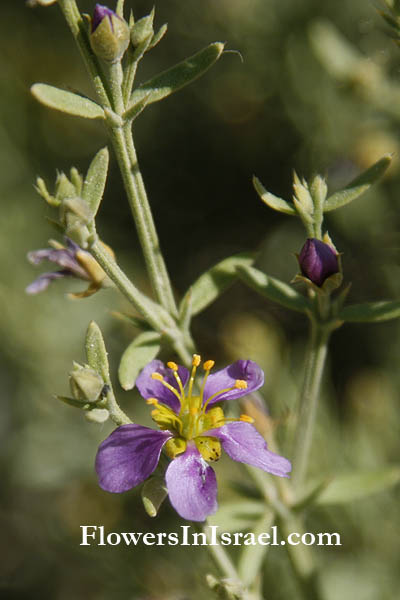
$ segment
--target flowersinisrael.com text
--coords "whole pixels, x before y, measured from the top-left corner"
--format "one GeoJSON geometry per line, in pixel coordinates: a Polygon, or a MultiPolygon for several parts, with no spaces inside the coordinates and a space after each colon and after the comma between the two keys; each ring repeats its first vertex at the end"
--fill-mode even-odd
{"type": "Polygon", "coordinates": [[[228,532],[221,532],[219,525],[207,526],[204,533],[192,532],[190,525],[180,526],[179,531],[173,532],[106,532],[104,526],[88,525],[81,525],[81,546],[88,546],[94,545],[103,546],[109,545],[114,546],[118,545],[137,546],[142,544],[148,546],[180,545],[184,546],[231,545],[235,546],[260,545],[282,546],[287,544],[292,545],[298,545],[341,546],[340,534],[335,532],[331,533],[316,533],[306,532],[301,534],[296,532],[290,533],[286,539],[279,539],[277,527],[273,526],[267,531],[257,534],[250,532],[246,533],[238,532],[234,533],[228,532]]]}

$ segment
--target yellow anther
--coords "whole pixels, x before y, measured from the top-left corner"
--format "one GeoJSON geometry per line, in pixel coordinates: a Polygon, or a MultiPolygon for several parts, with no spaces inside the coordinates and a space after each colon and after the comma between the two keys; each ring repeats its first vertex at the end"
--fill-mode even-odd
{"type": "Polygon", "coordinates": [[[192,366],[197,367],[200,365],[201,360],[201,356],[197,354],[194,354],[192,358],[192,366]]]}
{"type": "Polygon", "coordinates": [[[197,408],[192,406],[192,407],[189,408],[189,414],[193,416],[197,415],[198,414],[198,410],[197,408]]]}
{"type": "Polygon", "coordinates": [[[146,402],[148,405],[152,405],[156,406],[158,404],[158,400],[155,398],[148,398],[146,401],[146,402]]]}
{"type": "Polygon", "coordinates": [[[247,389],[247,382],[243,380],[236,380],[235,385],[234,387],[238,389],[247,389]]]}
{"type": "Polygon", "coordinates": [[[216,362],[212,360],[208,360],[204,362],[203,366],[204,370],[208,371],[212,369],[215,363],[216,362]]]}
{"type": "Polygon", "coordinates": [[[171,361],[170,360],[167,364],[168,367],[174,371],[178,371],[178,366],[175,362],[171,361]]]}
{"type": "Polygon", "coordinates": [[[254,419],[251,417],[245,414],[241,414],[243,415],[240,415],[240,421],[246,422],[249,423],[254,423],[254,419]]]}
{"type": "Polygon", "coordinates": [[[155,372],[151,374],[151,378],[155,380],[162,381],[163,381],[164,378],[163,377],[160,373],[155,372]]]}

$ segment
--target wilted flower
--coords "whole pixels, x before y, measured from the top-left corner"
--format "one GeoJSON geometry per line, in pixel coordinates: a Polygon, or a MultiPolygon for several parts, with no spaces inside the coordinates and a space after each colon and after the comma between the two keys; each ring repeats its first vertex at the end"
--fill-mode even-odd
{"type": "Polygon", "coordinates": [[[128,47],[130,39],[130,31],[127,23],[113,11],[107,7],[96,3],[91,24],[91,29],[90,42],[94,53],[102,59],[108,62],[114,62],[120,59],[128,47]]]}
{"type": "MultiPolygon", "coordinates": [[[[60,271],[46,272],[42,274],[25,289],[28,294],[35,294],[45,290],[53,280],[69,277],[78,278],[90,282],[88,288],[82,292],[70,294],[71,297],[78,298],[82,298],[90,296],[96,292],[104,285],[106,278],[106,274],[91,255],[70,239],[66,237],[66,247],[51,239],[49,243],[53,247],[30,252],[27,255],[29,261],[33,264],[38,265],[44,260],[48,260],[62,267],[60,271]]],[[[105,247],[111,255],[112,253],[111,248],[105,247]]]]}
{"type": "Polygon", "coordinates": [[[201,521],[217,510],[217,485],[214,471],[207,463],[219,459],[222,447],[233,460],[255,466],[275,475],[286,477],[292,468],[289,461],[267,449],[267,444],[251,423],[252,419],[245,414],[238,419],[226,419],[221,407],[216,405],[223,401],[239,398],[260,388],[264,382],[263,370],[254,362],[249,360],[240,360],[215,373],[209,374],[215,361],[209,360],[202,364],[205,372],[199,392],[194,393],[194,382],[197,368],[201,360],[199,355],[193,355],[191,374],[187,369],[172,362],[167,363],[167,368],[160,360],[154,360],[145,367],[137,379],[136,385],[140,393],[153,408],[151,415],[159,427],[159,431],[135,424],[121,425],[100,445],[96,459],[96,469],[101,487],[107,491],[117,493],[125,492],[141,483],[151,475],[157,466],[162,448],[172,460],[166,471],[166,484],[171,503],[180,516],[188,520],[201,521]]]}
{"type": "Polygon", "coordinates": [[[302,274],[318,286],[321,287],[328,277],[339,272],[338,255],[332,246],[315,238],[308,238],[301,251],[298,259],[302,274]]]}

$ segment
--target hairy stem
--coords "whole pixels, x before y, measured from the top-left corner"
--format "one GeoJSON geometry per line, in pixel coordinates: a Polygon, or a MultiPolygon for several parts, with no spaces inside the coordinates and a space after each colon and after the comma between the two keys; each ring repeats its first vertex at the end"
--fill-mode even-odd
{"type": "MultiPolygon", "coordinates": [[[[139,168],[133,143],[130,124],[122,128],[110,125],[112,142],[115,150],[132,212],[136,225],[150,279],[158,302],[172,314],[177,317],[177,309],[169,277],[160,248],[157,234],[142,177],[139,168]]],[[[101,76],[102,70],[98,59],[92,52],[85,26],[76,4],[75,0],[59,0],[60,7],[77,43],[101,103],[105,108],[112,108],[121,118],[125,109],[122,90],[123,79],[120,62],[107,67],[107,87],[101,76]]]]}
{"type": "Polygon", "coordinates": [[[317,409],[321,381],[327,353],[327,345],[330,333],[328,328],[312,319],[311,322],[309,347],[306,362],[304,379],[300,402],[299,419],[295,438],[293,454],[293,474],[292,478],[293,486],[298,488],[301,484],[303,480],[307,470],[309,456],[313,435],[317,409]]]}
{"type": "Polygon", "coordinates": [[[91,50],[86,27],[78,8],[75,0],[57,0],[70,29],[75,39],[87,69],[91,77],[98,97],[103,106],[111,107],[108,90],[106,89],[106,85],[101,76],[101,70],[99,61],[91,50]]]}

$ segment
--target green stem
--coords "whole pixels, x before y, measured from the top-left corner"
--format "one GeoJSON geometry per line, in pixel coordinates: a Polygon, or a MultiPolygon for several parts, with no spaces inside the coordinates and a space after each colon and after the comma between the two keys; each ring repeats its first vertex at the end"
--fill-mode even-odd
{"type": "Polygon", "coordinates": [[[109,277],[115,284],[122,293],[132,304],[135,308],[156,331],[163,332],[167,326],[174,327],[174,320],[164,311],[162,320],[158,314],[161,308],[148,298],[135,286],[121,269],[112,257],[105,250],[98,240],[92,243],[89,249],[93,256],[109,277]]]}
{"type": "MultiPolygon", "coordinates": [[[[315,564],[313,553],[311,548],[302,544],[296,545],[286,544],[286,548],[294,574],[299,585],[301,594],[305,600],[322,600],[322,595],[318,584],[317,575],[317,570],[315,564]]],[[[290,533],[295,532],[300,534],[304,533],[304,526],[301,517],[293,515],[290,519],[278,519],[279,526],[286,540],[290,533]]]]}
{"type": "MultiPolygon", "coordinates": [[[[143,181],[138,165],[130,125],[123,129],[110,124],[111,136],[126,189],[132,213],[135,221],[143,251],[150,279],[158,301],[173,315],[177,317],[177,309],[168,273],[160,250],[158,238],[143,181]]],[[[117,63],[108,67],[109,90],[104,84],[100,75],[101,69],[98,59],[92,52],[83,21],[76,4],[75,0],[59,0],[60,7],[78,45],[87,68],[91,77],[99,99],[103,106],[113,109],[121,118],[125,110],[122,89],[123,82],[121,64],[117,63]]]]}
{"type": "Polygon", "coordinates": [[[124,148],[120,155],[121,159],[120,168],[126,183],[131,210],[136,223],[149,273],[158,301],[174,316],[178,315],[177,306],[173,294],[169,276],[161,250],[157,233],[142,176],[139,167],[132,135],[131,124],[127,123],[123,130],[124,148]],[[125,162],[125,156],[130,162],[125,162]]]}
{"type": "Polygon", "coordinates": [[[300,401],[300,406],[297,429],[295,438],[293,454],[293,470],[292,481],[295,488],[300,486],[306,473],[313,434],[316,416],[320,386],[327,352],[327,345],[330,333],[329,328],[319,323],[312,317],[311,322],[310,339],[308,353],[306,361],[304,380],[300,401]]]}
{"type": "Polygon", "coordinates": [[[114,393],[110,387],[110,389],[107,394],[107,408],[110,414],[110,417],[115,424],[119,426],[132,423],[131,419],[125,414],[119,406],[116,400],[114,393]]]}
{"type": "Polygon", "coordinates": [[[98,97],[103,106],[110,108],[111,105],[105,84],[100,76],[101,70],[99,62],[97,58],[92,51],[90,45],[85,24],[83,21],[75,0],[57,0],[60,8],[75,39],[87,69],[91,77],[98,97]]]}

